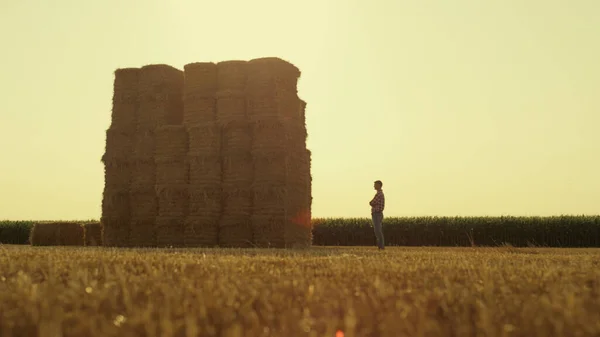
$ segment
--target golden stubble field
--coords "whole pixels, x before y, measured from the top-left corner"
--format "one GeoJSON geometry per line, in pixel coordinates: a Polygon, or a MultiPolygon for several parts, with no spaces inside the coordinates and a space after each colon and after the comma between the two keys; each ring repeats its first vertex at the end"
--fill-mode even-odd
{"type": "Polygon", "coordinates": [[[21,246],[0,246],[0,336],[332,336],[600,336],[600,249],[485,248],[388,248],[383,253],[371,248],[338,248],[316,247],[303,251],[212,249],[167,249],[45,248],[21,246]]]}

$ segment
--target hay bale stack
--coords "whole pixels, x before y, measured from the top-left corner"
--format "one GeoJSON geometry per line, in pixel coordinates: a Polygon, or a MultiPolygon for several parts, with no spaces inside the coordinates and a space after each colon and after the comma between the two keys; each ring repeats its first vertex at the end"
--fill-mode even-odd
{"type": "Polygon", "coordinates": [[[184,86],[184,96],[183,100],[184,106],[183,110],[184,114],[183,123],[186,125],[201,125],[206,122],[214,122],[215,119],[216,107],[215,93],[217,89],[217,65],[211,62],[199,62],[197,63],[191,63],[184,66],[185,79],[184,86]]]}
{"type": "Polygon", "coordinates": [[[102,239],[102,225],[98,222],[93,223],[87,223],[83,225],[84,237],[84,246],[103,246],[102,239]]]}
{"type": "Polygon", "coordinates": [[[306,147],[307,135],[304,116],[305,104],[297,96],[297,82],[300,72],[295,66],[276,58],[265,58],[249,61],[246,93],[247,91],[248,112],[252,133],[252,152],[254,176],[253,183],[253,199],[252,223],[254,243],[261,247],[306,247],[311,245],[310,210],[310,157],[306,147]]]}
{"type": "Polygon", "coordinates": [[[219,62],[218,67],[219,90],[216,95],[217,99],[217,123],[221,127],[222,137],[221,157],[222,161],[222,206],[223,210],[219,225],[219,245],[226,247],[248,247],[252,245],[252,228],[250,220],[252,209],[252,185],[253,175],[251,151],[252,141],[251,132],[248,117],[245,91],[247,79],[247,62],[239,61],[219,62]]]}
{"type": "Polygon", "coordinates": [[[117,69],[114,74],[111,127],[106,131],[106,148],[102,160],[104,165],[105,181],[102,202],[102,216],[113,219],[115,221],[108,221],[108,227],[103,230],[107,236],[106,245],[126,245],[129,238],[122,236],[129,232],[130,207],[128,194],[133,174],[133,164],[132,159],[139,104],[139,83],[140,69],[134,68],[117,69]],[[113,227],[118,225],[123,227],[113,227]]]}
{"type": "Polygon", "coordinates": [[[42,223],[34,224],[30,234],[30,243],[34,246],[84,246],[84,231],[82,225],[78,223],[66,222],[57,222],[55,223],[42,223]]]}
{"type": "Polygon", "coordinates": [[[218,222],[221,211],[221,130],[217,122],[217,103],[216,94],[218,87],[218,68],[215,63],[207,62],[190,63],[185,66],[185,73],[184,124],[187,130],[189,145],[187,155],[187,166],[189,174],[188,187],[188,194],[189,200],[186,219],[183,221],[184,245],[189,247],[206,246],[213,246],[217,244],[218,234],[218,222]]]}

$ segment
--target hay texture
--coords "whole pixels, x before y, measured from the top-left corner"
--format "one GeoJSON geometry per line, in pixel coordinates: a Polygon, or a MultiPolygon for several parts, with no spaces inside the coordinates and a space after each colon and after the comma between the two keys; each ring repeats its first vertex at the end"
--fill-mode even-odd
{"type": "Polygon", "coordinates": [[[283,92],[272,96],[247,96],[247,112],[249,120],[253,122],[260,122],[266,119],[267,121],[276,118],[290,119],[298,123],[302,123],[302,119],[300,114],[301,104],[300,100],[296,94],[287,93],[283,92]]]}
{"type": "Polygon", "coordinates": [[[221,158],[216,156],[188,156],[189,174],[189,184],[195,186],[201,186],[207,188],[221,188],[222,174],[222,165],[221,158]]]}
{"type": "Polygon", "coordinates": [[[129,191],[125,189],[106,187],[105,186],[102,201],[102,215],[107,216],[119,218],[127,218],[130,214],[129,191]]]}
{"type": "Polygon", "coordinates": [[[172,158],[180,159],[185,157],[188,151],[188,134],[186,128],[182,125],[171,125],[169,126],[164,126],[157,128],[155,133],[156,137],[155,157],[167,158],[171,157],[172,158]]]}
{"type": "Polygon", "coordinates": [[[228,61],[224,61],[217,63],[217,78],[218,86],[219,90],[227,90],[244,91],[245,89],[247,77],[247,61],[239,60],[230,60],[228,61]]]}
{"type": "Polygon", "coordinates": [[[156,135],[154,130],[147,130],[134,133],[132,141],[132,157],[138,160],[151,160],[154,156],[156,148],[156,135]]]}
{"type": "Polygon", "coordinates": [[[103,158],[104,164],[104,174],[105,188],[113,190],[116,189],[121,189],[128,188],[131,182],[132,166],[130,162],[126,161],[111,160],[109,159],[103,158]]]}
{"type": "Polygon", "coordinates": [[[187,130],[188,134],[188,155],[195,157],[219,157],[221,153],[222,140],[221,129],[215,122],[206,122],[202,124],[189,126],[187,130]]]}
{"type": "Polygon", "coordinates": [[[188,247],[213,247],[218,245],[219,221],[219,216],[199,215],[201,216],[190,216],[185,219],[184,224],[184,245],[188,247]]]}
{"type": "Polygon", "coordinates": [[[84,242],[85,246],[102,246],[102,226],[100,222],[96,222],[94,223],[87,223],[83,225],[84,235],[84,242]]]}
{"type": "Polygon", "coordinates": [[[247,124],[232,124],[222,128],[222,146],[221,151],[224,156],[233,156],[247,154],[252,150],[253,142],[251,130],[247,124]]]}
{"type": "Polygon", "coordinates": [[[120,218],[107,216],[103,216],[101,219],[102,245],[110,247],[126,247],[129,245],[130,233],[130,223],[129,218],[120,218]]]}
{"type": "Polygon", "coordinates": [[[240,124],[245,125],[248,121],[246,96],[244,91],[225,90],[223,91],[219,91],[216,95],[217,105],[216,116],[216,120],[219,125],[223,127],[233,124],[240,124]]]}
{"type": "Polygon", "coordinates": [[[169,157],[156,157],[156,185],[184,185],[188,183],[189,177],[189,168],[188,163],[185,156],[183,158],[177,159],[169,157]]]}
{"type": "Polygon", "coordinates": [[[137,189],[132,189],[129,196],[130,200],[130,213],[132,218],[139,218],[143,219],[156,217],[158,214],[158,202],[155,190],[155,186],[151,185],[150,187],[137,189]]]}
{"type": "Polygon", "coordinates": [[[219,225],[219,246],[224,247],[245,248],[253,246],[253,236],[251,219],[247,216],[241,216],[224,214],[220,220],[219,225]]]}
{"type": "Polygon", "coordinates": [[[156,247],[157,245],[156,216],[142,218],[144,217],[133,217],[131,221],[131,227],[129,245],[132,247],[156,247]]]}
{"type": "Polygon", "coordinates": [[[285,91],[295,93],[297,92],[297,82],[301,74],[298,68],[292,64],[279,58],[271,57],[253,59],[248,62],[247,72],[247,82],[246,91],[251,95],[269,95],[278,92],[285,91]]]}
{"type": "Polygon", "coordinates": [[[184,75],[182,71],[167,65],[148,65],[140,69],[138,100],[139,104],[137,116],[137,123],[136,128],[138,132],[148,131],[164,125],[177,125],[182,124],[183,118],[183,97],[184,75]]]}
{"type": "Polygon", "coordinates": [[[272,151],[285,151],[289,150],[298,151],[306,150],[307,140],[307,131],[305,126],[298,122],[290,120],[278,119],[275,118],[269,121],[264,120],[259,123],[252,123],[252,130],[251,132],[253,136],[252,149],[253,152],[272,151]]]}
{"type": "Polygon", "coordinates": [[[188,126],[195,125],[202,125],[206,123],[214,122],[216,120],[217,102],[216,97],[202,97],[188,96],[184,98],[184,114],[183,123],[188,126]]]}
{"type": "Polygon", "coordinates": [[[57,222],[55,223],[42,223],[34,224],[30,234],[30,243],[34,246],[84,246],[84,233],[82,225],[79,223],[63,222],[57,222]]]}
{"type": "Polygon", "coordinates": [[[222,181],[223,191],[233,191],[241,189],[244,190],[251,188],[254,177],[253,163],[251,153],[228,156],[222,156],[222,170],[223,174],[222,181]]]}
{"type": "Polygon", "coordinates": [[[188,212],[189,198],[189,189],[187,183],[182,185],[157,185],[156,190],[158,202],[158,216],[163,217],[178,217],[182,218],[186,216],[188,212]]]}
{"type": "Polygon", "coordinates": [[[131,130],[135,130],[136,124],[136,118],[138,106],[138,85],[140,68],[123,68],[121,69],[117,69],[114,74],[112,107],[111,122],[110,129],[124,131],[131,130]]]}
{"type": "Polygon", "coordinates": [[[106,132],[106,141],[105,156],[104,158],[116,160],[127,161],[132,154],[133,150],[133,133],[127,133],[122,130],[114,129],[108,129],[106,132]]]}
{"type": "Polygon", "coordinates": [[[152,188],[156,183],[156,179],[157,169],[156,164],[153,158],[149,159],[138,159],[132,163],[131,189],[137,189],[152,188]]]}
{"type": "Polygon", "coordinates": [[[217,64],[210,62],[196,62],[187,64],[184,67],[185,79],[184,92],[186,97],[213,97],[217,89],[218,84],[217,81],[217,64]]]}
{"type": "Polygon", "coordinates": [[[218,220],[222,211],[222,192],[220,186],[190,185],[189,188],[189,201],[188,216],[197,217],[199,216],[218,220]]]}
{"type": "Polygon", "coordinates": [[[180,216],[169,217],[167,216],[161,216],[156,219],[156,223],[157,247],[184,247],[184,217],[180,216]]]}

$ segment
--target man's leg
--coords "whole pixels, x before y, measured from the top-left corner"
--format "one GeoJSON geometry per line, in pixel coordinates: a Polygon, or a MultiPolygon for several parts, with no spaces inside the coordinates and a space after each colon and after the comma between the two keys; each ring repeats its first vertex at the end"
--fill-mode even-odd
{"type": "Polygon", "coordinates": [[[382,249],[385,247],[384,242],[384,238],[382,228],[383,213],[374,213],[372,216],[374,227],[375,235],[377,240],[377,244],[380,249],[382,249]]]}

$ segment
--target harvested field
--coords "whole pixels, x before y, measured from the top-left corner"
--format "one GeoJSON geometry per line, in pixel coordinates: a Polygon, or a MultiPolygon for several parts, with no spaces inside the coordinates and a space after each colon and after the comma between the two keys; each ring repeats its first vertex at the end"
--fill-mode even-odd
{"type": "Polygon", "coordinates": [[[220,249],[123,249],[54,247],[2,246],[0,280],[0,336],[31,336],[50,329],[64,336],[187,336],[528,336],[597,336],[600,332],[597,314],[600,310],[600,249],[492,248],[388,248],[384,253],[372,248],[344,248],[314,247],[306,250],[220,249]]]}

